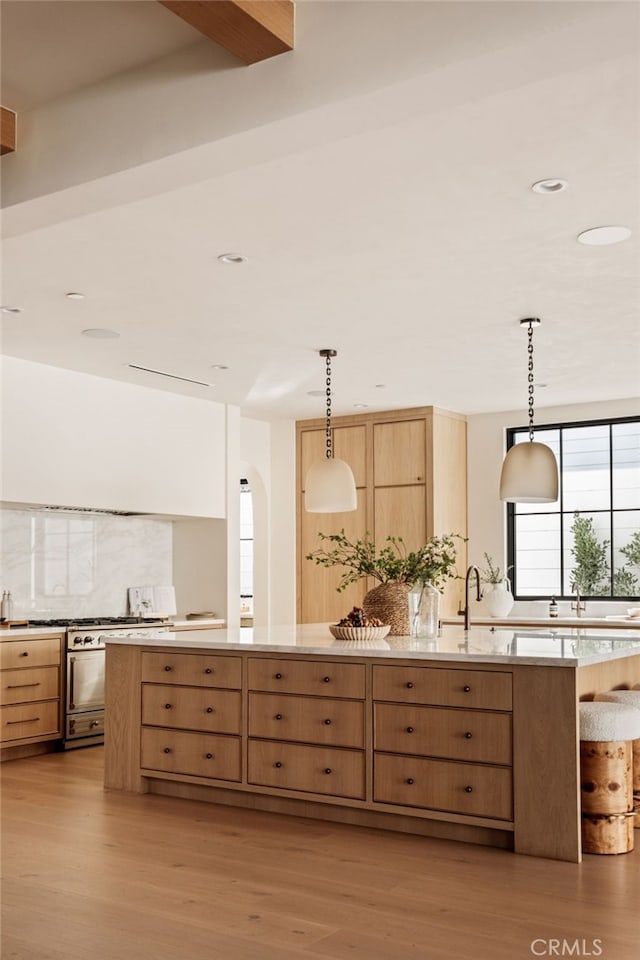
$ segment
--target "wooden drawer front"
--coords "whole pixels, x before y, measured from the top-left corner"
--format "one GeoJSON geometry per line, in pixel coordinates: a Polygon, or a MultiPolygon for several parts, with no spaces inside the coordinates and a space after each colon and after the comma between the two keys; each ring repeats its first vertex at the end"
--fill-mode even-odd
{"type": "Polygon", "coordinates": [[[313,793],[360,799],[364,799],[364,753],[359,751],[283,743],[261,740],[250,740],[248,750],[248,781],[254,784],[313,793]]]}
{"type": "Polygon", "coordinates": [[[142,679],[147,682],[166,683],[194,686],[200,686],[241,689],[241,658],[233,657],[168,653],[142,652],[142,679]]]}
{"type": "Polygon", "coordinates": [[[365,694],[365,665],[339,663],[324,661],[273,660],[258,658],[249,660],[248,666],[249,688],[255,690],[344,698],[363,699],[365,694]]]}
{"type": "Polygon", "coordinates": [[[54,666],[20,670],[4,671],[0,676],[0,704],[10,704],[52,699],[59,697],[59,667],[54,666]]]}
{"type": "Polygon", "coordinates": [[[0,643],[0,666],[4,669],[34,667],[46,665],[60,665],[60,648],[61,642],[59,638],[47,638],[45,639],[7,641],[0,643]]]}
{"type": "Polygon", "coordinates": [[[374,801],[512,821],[512,777],[510,768],[461,763],[451,761],[404,757],[377,753],[374,760],[374,801]]]}
{"type": "Polygon", "coordinates": [[[61,735],[59,713],[59,700],[51,700],[42,702],[3,706],[0,710],[0,736],[2,741],[6,741],[50,735],[61,735]]]}
{"type": "Polygon", "coordinates": [[[486,671],[452,670],[448,669],[384,666],[373,666],[373,695],[375,700],[379,700],[508,711],[512,710],[512,674],[486,671]]]}
{"type": "Polygon", "coordinates": [[[155,684],[142,684],[142,723],[149,725],[232,734],[241,734],[241,695],[240,691],[193,688],[155,684]]]}
{"type": "Polygon", "coordinates": [[[348,747],[364,748],[364,704],[357,701],[258,693],[249,693],[249,735],[268,739],[287,740],[348,747]]]}
{"type": "Polygon", "coordinates": [[[382,751],[508,765],[512,764],[512,731],[510,714],[435,707],[376,703],[374,709],[375,724],[374,733],[375,749],[382,751]]]}
{"type": "Polygon", "coordinates": [[[194,733],[143,727],[141,739],[141,768],[172,773],[235,781],[241,781],[241,767],[240,763],[241,749],[239,738],[203,733],[194,733]]]}

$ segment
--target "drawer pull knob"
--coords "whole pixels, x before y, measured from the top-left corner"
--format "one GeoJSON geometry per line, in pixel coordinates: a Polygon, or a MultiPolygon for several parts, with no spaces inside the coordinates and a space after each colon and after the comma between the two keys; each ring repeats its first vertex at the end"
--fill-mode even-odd
{"type": "Polygon", "coordinates": [[[172,706],[170,703],[165,703],[164,707],[166,710],[170,710],[172,706]]]}
{"type": "Polygon", "coordinates": [[[21,658],[22,657],[28,657],[28,651],[24,651],[20,653],[21,658]]]}
{"type": "Polygon", "coordinates": [[[467,693],[471,691],[471,687],[469,685],[465,685],[463,688],[464,692],[467,693]]]}
{"type": "Polygon", "coordinates": [[[326,676],[322,678],[324,683],[329,683],[330,681],[330,677],[326,676]]]}
{"type": "Polygon", "coordinates": [[[214,712],[214,708],[210,706],[206,708],[206,712],[209,714],[211,714],[214,712]]]}
{"type": "Polygon", "coordinates": [[[163,751],[165,754],[169,754],[172,752],[170,747],[165,747],[163,751]]]}
{"type": "Polygon", "coordinates": [[[328,718],[324,720],[324,724],[327,725],[331,725],[332,722],[330,718],[328,718]]]}
{"type": "Polygon", "coordinates": [[[468,793],[472,793],[473,791],[473,787],[469,785],[468,784],[465,788],[465,791],[468,793]]]}
{"type": "Polygon", "coordinates": [[[206,669],[205,667],[204,673],[208,675],[212,674],[213,672],[212,668],[208,667],[206,669]]]}
{"type": "Polygon", "coordinates": [[[406,683],[406,687],[409,689],[413,688],[414,684],[410,681],[406,683]]]}
{"type": "Polygon", "coordinates": [[[408,726],[406,729],[406,732],[410,734],[414,732],[414,728],[412,726],[408,726]]]}
{"type": "Polygon", "coordinates": [[[472,732],[468,731],[464,733],[464,735],[466,739],[471,739],[473,735],[472,732]]]}
{"type": "Polygon", "coordinates": [[[214,755],[211,753],[206,753],[205,758],[211,760],[209,759],[214,759],[214,755]]]}
{"type": "Polygon", "coordinates": [[[274,766],[277,768],[281,768],[282,766],[282,762],[278,761],[274,763],[274,766]]]}
{"type": "Polygon", "coordinates": [[[282,718],[282,714],[279,713],[275,715],[274,719],[277,720],[281,720],[282,718]]]}
{"type": "Polygon", "coordinates": [[[275,679],[279,680],[282,679],[282,674],[278,672],[274,675],[275,679]]]}
{"type": "Polygon", "coordinates": [[[170,665],[166,665],[164,668],[165,671],[167,672],[171,672],[172,668],[170,665]]]}
{"type": "Polygon", "coordinates": [[[332,773],[332,769],[330,768],[325,768],[324,773],[328,775],[332,773]]]}
{"type": "Polygon", "coordinates": [[[413,778],[407,778],[406,783],[409,785],[413,785],[415,781],[414,780],[413,778]]]}

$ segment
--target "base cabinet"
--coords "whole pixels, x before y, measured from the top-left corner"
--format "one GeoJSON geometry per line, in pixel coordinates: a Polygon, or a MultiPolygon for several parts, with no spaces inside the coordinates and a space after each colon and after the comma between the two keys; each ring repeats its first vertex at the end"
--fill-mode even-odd
{"type": "Polygon", "coordinates": [[[62,637],[3,639],[0,643],[0,744],[4,750],[28,744],[45,743],[62,737],[61,693],[62,637]]]}
{"type": "MultiPolygon", "coordinates": [[[[593,696],[593,690],[640,681],[640,657],[620,658],[603,668],[494,663],[373,656],[265,652],[163,648],[145,642],[138,647],[107,643],[105,782],[107,788],[157,793],[485,844],[537,856],[577,862],[581,860],[577,694],[593,696]]],[[[8,704],[2,709],[23,711],[22,704],[8,704]]]]}

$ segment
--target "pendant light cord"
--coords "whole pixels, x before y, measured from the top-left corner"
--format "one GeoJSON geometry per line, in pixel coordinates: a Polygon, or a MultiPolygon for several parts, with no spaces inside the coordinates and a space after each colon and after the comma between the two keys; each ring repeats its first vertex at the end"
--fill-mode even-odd
{"type": "Polygon", "coordinates": [[[533,362],[533,324],[529,321],[528,328],[528,404],[529,428],[529,439],[532,443],[534,439],[534,429],[533,425],[534,417],[534,385],[533,362]]]}
{"type": "Polygon", "coordinates": [[[333,455],[332,442],[331,419],[332,412],[331,407],[331,355],[330,351],[326,351],[325,358],[326,356],[326,459],[332,459],[333,455]]]}

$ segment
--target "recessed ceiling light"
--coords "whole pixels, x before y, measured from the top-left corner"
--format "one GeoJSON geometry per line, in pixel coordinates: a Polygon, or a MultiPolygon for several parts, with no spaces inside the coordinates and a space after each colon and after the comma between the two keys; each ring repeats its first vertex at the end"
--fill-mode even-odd
{"type": "Polygon", "coordinates": [[[212,366],[211,364],[211,369],[222,370],[229,370],[228,366],[220,364],[213,364],[212,366]]]}
{"type": "Polygon", "coordinates": [[[558,178],[550,178],[538,181],[533,184],[531,188],[534,192],[542,194],[551,194],[560,192],[566,189],[568,185],[568,181],[558,178]]]}
{"type": "Polygon", "coordinates": [[[362,403],[356,403],[352,405],[355,407],[353,408],[367,408],[368,406],[368,404],[362,403]]]}
{"type": "Polygon", "coordinates": [[[577,238],[578,242],[588,245],[611,245],[622,241],[631,236],[631,229],[621,226],[603,226],[586,230],[579,234],[577,238]]]}
{"type": "Polygon", "coordinates": [[[82,335],[92,338],[99,339],[108,339],[119,338],[120,336],[119,332],[104,328],[89,328],[82,331],[82,335]]]}
{"type": "Polygon", "coordinates": [[[22,313],[24,309],[16,306],[4,305],[0,307],[1,312],[7,314],[17,314],[22,313]]]}
{"type": "Polygon", "coordinates": [[[81,300],[85,298],[84,294],[80,292],[75,292],[67,292],[65,295],[67,299],[76,300],[81,300]]]}
{"type": "Polygon", "coordinates": [[[325,396],[325,390],[320,390],[316,389],[318,390],[312,390],[307,392],[308,397],[309,396],[316,397],[325,396]]]}
{"type": "Polygon", "coordinates": [[[217,257],[218,261],[227,264],[239,264],[243,263],[247,261],[246,257],[240,254],[236,253],[225,253],[217,257]]]}

